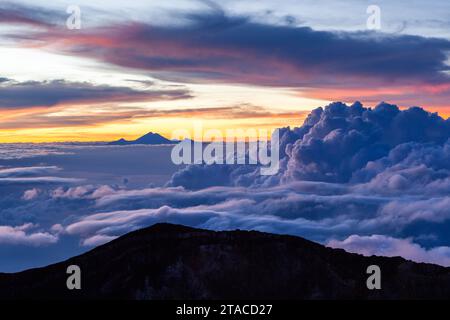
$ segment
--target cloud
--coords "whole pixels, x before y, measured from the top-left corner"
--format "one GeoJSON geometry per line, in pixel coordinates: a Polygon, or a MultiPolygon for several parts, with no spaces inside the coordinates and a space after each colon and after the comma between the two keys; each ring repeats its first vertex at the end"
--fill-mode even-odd
{"type": "Polygon", "coordinates": [[[50,233],[44,232],[28,232],[36,226],[28,223],[21,226],[16,227],[4,226],[0,226],[0,245],[17,245],[36,246],[40,246],[53,244],[57,242],[58,238],[50,233]]]}
{"type": "MultiPolygon", "coordinates": [[[[96,235],[116,236],[158,222],[166,221],[185,224],[197,227],[217,229],[254,229],[279,233],[290,233],[323,240],[334,233],[342,234],[359,229],[357,221],[375,216],[378,206],[388,200],[382,198],[347,194],[338,186],[308,182],[300,182],[271,188],[215,187],[194,191],[178,188],[152,188],[137,190],[118,190],[101,195],[94,201],[97,213],[78,218],[66,226],[65,230],[70,234],[77,234],[86,239],[96,235]],[[338,190],[339,195],[334,194],[338,190]]],[[[92,193],[80,195],[86,199],[92,199],[92,193]]]]}
{"type": "Polygon", "coordinates": [[[94,247],[104,244],[113,240],[117,238],[118,237],[100,235],[96,235],[96,236],[91,237],[82,241],[82,244],[83,246],[94,247]]]}
{"type": "Polygon", "coordinates": [[[362,236],[356,235],[352,235],[341,241],[337,240],[333,240],[328,243],[328,246],[334,248],[341,248],[347,251],[362,254],[368,256],[375,255],[392,257],[401,255],[403,257],[412,261],[439,264],[445,266],[450,266],[450,247],[446,246],[442,246],[430,249],[426,249],[415,243],[410,239],[399,239],[381,235],[362,236]]]}
{"type": "Polygon", "coordinates": [[[24,193],[22,198],[27,201],[33,200],[33,199],[37,198],[40,192],[40,190],[36,188],[32,188],[34,189],[26,190],[24,193]]]}
{"type": "Polygon", "coordinates": [[[42,184],[65,183],[74,183],[81,182],[84,180],[79,178],[74,178],[51,176],[47,175],[56,173],[62,169],[56,166],[34,166],[32,167],[20,167],[6,168],[0,169],[0,186],[4,185],[21,184],[42,184]]]}
{"type": "Polygon", "coordinates": [[[76,106],[77,114],[71,114],[71,107],[64,108],[67,114],[56,112],[52,108],[44,110],[40,112],[32,111],[32,114],[25,114],[6,119],[0,123],[0,129],[68,127],[100,124],[109,122],[155,118],[181,118],[224,119],[286,119],[299,118],[307,115],[306,111],[295,112],[285,111],[274,112],[262,107],[247,105],[241,105],[226,107],[203,108],[159,109],[114,105],[98,106],[93,110],[90,106],[85,108],[81,106],[76,106]]]}
{"type": "Polygon", "coordinates": [[[418,220],[432,222],[442,222],[450,219],[450,211],[448,210],[450,205],[450,197],[445,197],[439,198],[433,198],[421,200],[396,200],[389,203],[382,207],[380,214],[380,217],[388,223],[399,225],[404,225],[409,224],[418,220]]]}
{"type": "MultiPolygon", "coordinates": [[[[291,87],[299,89],[303,95],[328,100],[343,100],[350,101],[356,99],[371,102],[387,99],[398,101],[403,105],[426,102],[425,97],[435,106],[447,106],[450,92],[450,79],[448,75],[447,53],[450,48],[450,40],[409,35],[395,35],[376,32],[354,32],[320,31],[304,26],[262,24],[246,17],[230,16],[215,7],[209,11],[198,13],[187,13],[175,16],[186,23],[176,25],[156,25],[144,22],[130,21],[117,24],[98,26],[70,34],[57,28],[49,28],[35,37],[39,40],[38,45],[49,46],[65,54],[80,55],[123,67],[151,72],[153,76],[165,80],[194,83],[225,83],[291,87]]],[[[19,34],[15,38],[30,38],[19,34]]]]}
{"type": "Polygon", "coordinates": [[[25,176],[45,174],[57,172],[57,171],[62,170],[61,169],[55,166],[36,166],[34,167],[20,167],[8,168],[0,169],[0,178],[19,177],[25,176]]]}
{"type": "Polygon", "coordinates": [[[347,76],[353,76],[402,79],[406,78],[431,81],[446,80],[440,72],[448,69],[445,63],[447,57],[445,53],[450,47],[450,42],[442,39],[429,39],[417,36],[394,36],[382,35],[375,36],[369,33],[337,33],[322,31],[316,31],[307,27],[297,27],[266,25],[254,23],[245,18],[227,17],[220,14],[200,14],[190,16],[193,25],[180,27],[160,27],[138,23],[101,29],[71,38],[74,48],[83,47],[88,55],[102,55],[106,61],[123,66],[151,70],[169,70],[187,72],[191,78],[196,71],[203,76],[218,80],[225,79],[241,82],[255,82],[261,84],[291,84],[304,85],[312,81],[305,81],[305,77],[312,77],[313,82],[319,75],[332,73],[347,76]],[[296,72],[285,75],[280,77],[278,72],[285,72],[288,66],[293,67],[296,72]],[[131,45],[136,49],[133,54],[122,52],[131,45]],[[273,77],[266,69],[277,70],[278,66],[278,70],[273,77]],[[114,49],[125,54],[111,54],[114,49]],[[319,53],[330,52],[333,58],[319,53]],[[214,33],[210,32],[210,25],[214,25],[214,33]],[[94,44],[103,44],[95,49],[94,44]]]}
{"type": "Polygon", "coordinates": [[[65,17],[58,11],[53,10],[45,9],[41,7],[25,5],[18,4],[10,2],[3,2],[0,6],[0,24],[21,25],[27,25],[33,27],[48,28],[54,26],[57,20],[64,21],[65,17]]]}
{"type": "Polygon", "coordinates": [[[74,199],[81,198],[90,192],[94,189],[94,188],[95,187],[87,185],[89,186],[79,186],[68,188],[66,191],[64,187],[59,187],[52,192],[51,196],[55,199],[61,198],[74,199]]]}
{"type": "Polygon", "coordinates": [[[352,181],[369,181],[356,187],[361,192],[374,192],[388,194],[398,194],[407,192],[411,194],[444,195],[448,194],[450,183],[449,177],[450,169],[449,163],[450,159],[450,140],[442,144],[437,144],[429,143],[423,144],[414,142],[402,144],[392,149],[387,156],[375,161],[369,161],[364,168],[357,172],[353,176],[352,181]]]}
{"type": "Polygon", "coordinates": [[[50,184],[57,183],[55,184],[62,183],[78,183],[83,181],[83,179],[77,178],[51,177],[53,176],[44,176],[40,177],[36,177],[16,178],[0,178],[0,185],[21,184],[50,184]]]}
{"type": "Polygon", "coordinates": [[[349,107],[341,103],[334,103],[323,109],[319,109],[315,115],[307,120],[305,125],[300,129],[302,137],[287,148],[289,159],[283,179],[299,179],[341,182],[363,182],[363,177],[358,178],[360,170],[374,161],[386,156],[392,149],[406,143],[434,143],[442,146],[450,136],[450,122],[443,119],[436,114],[429,113],[420,108],[412,108],[401,111],[394,105],[382,103],[373,109],[363,108],[361,104],[356,103],[349,107]]]}
{"type": "Polygon", "coordinates": [[[71,153],[67,151],[67,146],[54,144],[37,144],[22,143],[18,144],[3,144],[0,150],[0,160],[14,160],[32,158],[44,156],[55,155],[67,155],[71,153]]]}
{"type": "Polygon", "coordinates": [[[128,87],[124,87],[92,84],[88,82],[68,82],[64,80],[39,81],[20,82],[10,81],[0,84],[0,107],[4,109],[12,109],[36,107],[51,107],[66,104],[87,104],[102,103],[148,101],[165,100],[184,99],[192,97],[186,89],[164,90],[139,90],[128,87]]]}
{"type": "Polygon", "coordinates": [[[293,181],[319,181],[341,183],[366,183],[374,179],[366,188],[371,190],[384,179],[391,179],[382,186],[390,185],[391,189],[400,187],[404,178],[408,175],[412,178],[415,173],[417,182],[421,181],[422,173],[415,172],[414,167],[423,164],[430,164],[430,181],[434,181],[438,176],[443,178],[447,176],[449,153],[450,148],[446,141],[450,138],[450,121],[443,119],[437,115],[416,107],[401,111],[397,106],[382,102],[375,108],[364,108],[358,101],[351,106],[338,102],[312,111],[300,128],[285,128],[280,131],[280,172],[276,176],[262,177],[259,173],[259,168],[250,166],[222,166],[190,165],[176,173],[168,183],[168,186],[182,186],[186,188],[198,189],[215,185],[238,186],[266,186],[293,181]],[[405,169],[400,178],[401,168],[405,169]],[[390,177],[391,173],[398,176],[390,177]]]}
{"type": "MultiPolygon", "coordinates": [[[[34,46],[48,48],[59,53],[86,57],[129,69],[143,70],[162,80],[191,83],[224,83],[267,86],[277,86],[294,88],[303,96],[322,100],[345,101],[361,100],[367,103],[375,103],[381,100],[397,101],[402,106],[425,105],[436,108],[449,108],[450,84],[448,57],[450,43],[449,39],[368,31],[351,32],[347,31],[322,31],[289,23],[273,24],[267,19],[254,19],[250,17],[231,15],[217,5],[209,6],[207,11],[197,12],[172,12],[170,24],[158,24],[125,16],[120,19],[97,19],[94,24],[75,33],[68,33],[64,24],[67,16],[40,8],[9,5],[0,16],[0,22],[23,24],[27,27],[38,28],[31,34],[19,29],[4,36],[23,46],[34,46]]],[[[113,94],[104,89],[97,88],[96,92],[90,92],[92,99],[100,99],[96,94],[104,91],[113,98],[128,95],[130,99],[137,99],[136,93],[128,92],[123,88],[116,88],[117,93],[113,94]]],[[[16,104],[27,105],[26,95],[23,99],[8,99],[9,108],[16,108],[16,104]]],[[[68,92],[65,98],[77,101],[78,93],[68,92]]],[[[56,103],[43,96],[41,103],[56,103]]]]}

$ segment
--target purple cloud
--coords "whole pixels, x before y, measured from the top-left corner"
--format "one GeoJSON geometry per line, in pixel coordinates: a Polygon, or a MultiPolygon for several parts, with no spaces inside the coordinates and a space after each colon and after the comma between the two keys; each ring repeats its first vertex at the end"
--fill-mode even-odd
{"type": "Polygon", "coordinates": [[[151,101],[162,100],[186,99],[192,97],[187,89],[177,89],[139,90],[128,87],[123,87],[103,85],[97,85],[86,82],[68,82],[64,80],[53,80],[40,82],[35,81],[21,82],[9,81],[0,84],[0,102],[1,108],[8,109],[35,107],[51,107],[66,104],[84,104],[120,102],[151,101]]]}

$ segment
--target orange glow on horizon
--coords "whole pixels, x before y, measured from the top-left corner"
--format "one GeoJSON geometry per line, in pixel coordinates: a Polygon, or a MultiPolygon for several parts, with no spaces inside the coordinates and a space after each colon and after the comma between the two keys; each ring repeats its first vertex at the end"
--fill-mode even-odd
{"type": "Polygon", "coordinates": [[[283,117],[244,119],[207,119],[185,118],[157,118],[133,120],[132,122],[120,123],[111,123],[94,126],[76,127],[52,128],[16,129],[0,129],[0,143],[27,143],[78,142],[113,141],[122,138],[129,140],[133,140],[151,131],[158,133],[167,138],[172,140],[172,135],[176,129],[185,129],[193,136],[195,121],[201,121],[203,131],[210,129],[216,129],[220,131],[225,135],[226,130],[235,129],[247,130],[251,128],[257,130],[264,129],[271,133],[275,128],[291,126],[292,127],[301,125],[306,117],[306,114],[301,114],[297,117],[281,118],[283,117]]]}
{"type": "MultiPolygon", "coordinates": [[[[225,134],[227,129],[265,129],[271,132],[276,128],[285,127],[297,127],[302,125],[309,112],[299,112],[294,115],[289,113],[276,115],[269,117],[247,117],[234,119],[223,116],[216,119],[209,116],[199,117],[201,113],[194,112],[188,116],[181,112],[181,116],[158,117],[129,119],[125,121],[102,123],[95,125],[33,128],[8,128],[0,129],[0,143],[25,143],[80,142],[111,141],[123,138],[129,140],[133,140],[151,131],[158,133],[171,140],[173,132],[177,129],[185,129],[193,134],[194,123],[201,120],[203,130],[216,129],[225,134]]],[[[0,121],[10,119],[20,114],[30,116],[43,110],[38,108],[21,112],[8,110],[0,112],[0,121]]],[[[450,106],[448,107],[435,107],[427,108],[427,111],[436,112],[445,119],[450,117],[450,106]]],[[[400,106],[401,110],[408,108],[400,106]]]]}

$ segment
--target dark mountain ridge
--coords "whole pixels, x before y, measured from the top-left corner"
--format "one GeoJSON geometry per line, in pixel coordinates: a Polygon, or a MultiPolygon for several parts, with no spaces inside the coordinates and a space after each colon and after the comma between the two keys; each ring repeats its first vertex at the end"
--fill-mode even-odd
{"type": "Polygon", "coordinates": [[[170,224],[158,224],[130,233],[86,253],[63,262],[45,267],[12,274],[0,274],[0,299],[433,299],[445,299],[450,297],[450,268],[408,261],[402,258],[369,257],[348,253],[343,250],[328,248],[298,237],[250,231],[211,231],[170,224]],[[77,265],[81,268],[82,290],[67,290],[66,281],[69,276],[66,272],[68,265],[77,265]],[[367,277],[366,270],[369,265],[378,265],[381,269],[381,290],[368,290],[366,284],[367,277]]]}

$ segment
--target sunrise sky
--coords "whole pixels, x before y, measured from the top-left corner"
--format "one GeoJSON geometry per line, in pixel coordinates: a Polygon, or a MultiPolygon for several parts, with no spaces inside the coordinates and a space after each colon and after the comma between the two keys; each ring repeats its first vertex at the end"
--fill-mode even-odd
{"type": "Polygon", "coordinates": [[[446,117],[450,114],[449,52],[450,48],[449,1],[418,2],[410,1],[408,6],[390,1],[348,1],[344,3],[317,0],[283,1],[266,0],[243,3],[237,0],[213,1],[173,1],[169,4],[159,1],[119,1],[82,0],[60,1],[22,1],[0,2],[0,142],[102,141],[123,138],[133,139],[149,131],[156,131],[170,138],[172,131],[179,128],[191,128],[194,119],[201,119],[205,128],[274,128],[284,126],[299,126],[310,110],[333,101],[351,102],[358,100],[371,107],[384,100],[403,108],[418,105],[446,117]],[[367,30],[367,6],[377,4],[381,10],[381,30],[367,30]],[[81,29],[69,29],[65,24],[70,14],[66,12],[68,5],[77,5],[81,10],[81,29]]]}

